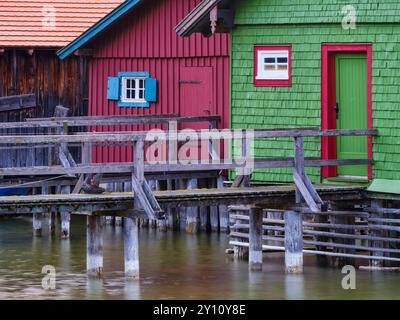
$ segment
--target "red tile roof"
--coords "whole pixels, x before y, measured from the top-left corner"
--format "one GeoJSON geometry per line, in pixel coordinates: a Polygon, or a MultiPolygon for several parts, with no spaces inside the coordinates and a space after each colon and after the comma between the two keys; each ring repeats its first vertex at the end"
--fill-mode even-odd
{"type": "Polygon", "coordinates": [[[9,47],[21,47],[38,48],[36,47],[58,48],[63,47],[69,43],[119,5],[125,0],[32,0],[28,1],[22,0],[0,0],[0,48],[9,47]]]}

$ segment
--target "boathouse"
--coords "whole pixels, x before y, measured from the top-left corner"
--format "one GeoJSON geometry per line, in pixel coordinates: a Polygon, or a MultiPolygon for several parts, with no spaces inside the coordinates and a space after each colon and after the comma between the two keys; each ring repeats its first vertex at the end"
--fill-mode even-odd
{"type": "MultiPolygon", "coordinates": [[[[80,116],[87,115],[87,106],[88,90],[87,85],[88,67],[87,58],[83,55],[72,55],[67,59],[60,61],[55,52],[66,45],[122,2],[122,0],[102,0],[90,1],[80,0],[62,1],[54,0],[45,2],[33,0],[31,1],[19,1],[5,2],[0,5],[0,122],[10,122],[23,121],[28,118],[54,116],[56,105],[62,105],[70,109],[70,115],[80,116]]],[[[35,154],[26,150],[21,150],[17,152],[2,151],[0,158],[0,166],[33,164],[44,165],[43,150],[35,154]]],[[[13,133],[12,128],[8,133],[13,133]]]]}
{"type": "MultiPolygon", "coordinates": [[[[127,0],[80,36],[57,53],[62,60],[72,56],[76,52],[83,51],[91,57],[89,64],[89,116],[142,115],[177,115],[182,117],[218,115],[221,119],[217,126],[221,128],[228,127],[229,73],[229,36],[222,34],[208,39],[198,35],[186,38],[179,37],[174,30],[175,25],[187,15],[201,1],[197,0],[159,0],[151,1],[127,0]]],[[[123,148],[95,148],[92,161],[99,162],[116,162],[129,160],[132,154],[123,148]]],[[[192,127],[200,128],[202,124],[192,124],[192,127]]],[[[95,131],[101,131],[105,128],[98,127],[95,131]]],[[[141,128],[148,130],[151,126],[141,128]]]]}
{"type": "MultiPolygon", "coordinates": [[[[360,129],[373,128],[378,130],[377,137],[325,137],[321,139],[305,139],[305,153],[307,157],[320,157],[324,159],[372,159],[373,163],[369,165],[308,168],[307,173],[313,182],[369,182],[373,179],[376,190],[387,191],[393,188],[393,180],[400,180],[400,151],[399,147],[400,93],[399,83],[400,71],[400,4],[393,1],[369,0],[330,1],[250,0],[204,0],[175,29],[180,36],[188,36],[197,33],[229,32],[231,37],[230,96],[230,121],[232,128],[264,128],[315,127],[323,129],[360,129]]],[[[286,157],[293,155],[293,145],[291,139],[281,139],[277,141],[260,141],[255,144],[255,153],[257,157],[276,156],[286,157]]],[[[253,173],[252,180],[279,182],[292,182],[291,168],[257,170],[253,173]]]]}

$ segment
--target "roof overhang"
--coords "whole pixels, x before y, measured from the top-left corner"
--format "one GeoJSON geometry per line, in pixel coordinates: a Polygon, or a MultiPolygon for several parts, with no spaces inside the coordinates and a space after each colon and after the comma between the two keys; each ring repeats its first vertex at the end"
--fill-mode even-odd
{"type": "Polygon", "coordinates": [[[180,37],[189,36],[194,33],[198,32],[203,34],[205,36],[210,36],[216,32],[221,33],[228,32],[233,26],[234,12],[232,6],[232,0],[203,0],[176,26],[175,30],[180,37]]]}
{"type": "Polygon", "coordinates": [[[72,54],[77,50],[84,46],[91,40],[124,15],[131,10],[144,1],[145,0],[127,0],[112,11],[102,19],[73,41],[63,48],[58,51],[57,54],[61,60],[66,58],[72,54]]]}

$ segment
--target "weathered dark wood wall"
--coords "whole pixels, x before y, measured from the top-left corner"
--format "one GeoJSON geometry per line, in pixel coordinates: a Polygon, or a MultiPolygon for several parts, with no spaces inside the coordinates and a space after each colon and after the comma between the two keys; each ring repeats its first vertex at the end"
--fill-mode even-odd
{"type": "MultiPolygon", "coordinates": [[[[87,115],[88,87],[87,83],[88,73],[88,67],[87,58],[74,56],[62,61],[58,59],[54,50],[34,50],[32,54],[25,50],[6,49],[0,56],[0,96],[6,96],[30,93],[36,93],[37,108],[5,112],[0,112],[0,122],[9,122],[22,121],[27,118],[38,117],[48,117],[54,115],[55,106],[62,105],[70,109],[70,116],[87,115]]],[[[32,164],[45,164],[47,160],[46,150],[38,149],[34,151],[30,150],[7,151],[1,150],[0,155],[0,166],[20,166],[32,164]]],[[[17,131],[9,130],[6,132],[10,134],[17,131]]]]}

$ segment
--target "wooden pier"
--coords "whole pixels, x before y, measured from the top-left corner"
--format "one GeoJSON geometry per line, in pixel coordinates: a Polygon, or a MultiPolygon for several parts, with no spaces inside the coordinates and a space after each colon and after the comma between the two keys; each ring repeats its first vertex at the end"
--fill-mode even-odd
{"type": "MultiPolygon", "coordinates": [[[[69,220],[71,214],[87,215],[87,269],[89,274],[101,275],[103,265],[102,216],[124,218],[125,270],[127,277],[135,278],[139,277],[137,219],[168,221],[176,225],[176,214],[184,216],[187,230],[194,232],[203,227],[199,219],[203,214],[199,207],[210,207],[210,212],[219,213],[215,209],[226,210],[228,206],[239,206],[249,214],[231,213],[231,244],[239,251],[238,247],[249,247],[250,270],[262,269],[262,249],[285,250],[287,272],[302,273],[303,253],[312,253],[351,258],[355,254],[343,253],[343,249],[359,250],[356,246],[340,240],[328,242],[322,239],[331,236],[337,239],[353,239],[354,234],[338,232],[342,230],[365,230],[341,218],[346,217],[360,217],[360,212],[353,210],[353,215],[339,208],[344,202],[348,206],[361,206],[377,211],[382,204],[373,205],[364,186],[313,185],[305,173],[305,167],[371,164],[371,159],[337,159],[327,160],[304,156],[303,137],[316,137],[364,135],[370,136],[378,133],[374,130],[321,130],[315,128],[236,130],[217,130],[218,117],[194,117],[188,118],[161,115],[157,116],[96,117],[33,119],[20,123],[0,123],[0,129],[21,128],[25,134],[3,135],[0,141],[1,148],[47,148],[49,159],[57,158],[57,162],[51,161],[45,166],[15,167],[0,168],[0,174],[3,178],[2,186],[13,187],[27,186],[40,191],[24,196],[5,196],[0,198],[0,215],[33,215],[35,233],[40,234],[43,213],[61,212],[64,236],[69,237],[69,220]],[[251,145],[254,140],[288,138],[293,139],[294,156],[286,158],[252,158],[251,145]],[[293,168],[293,185],[250,186],[250,177],[252,170],[258,168],[293,168]],[[94,147],[117,146],[131,146],[133,162],[119,163],[92,163],[91,154],[94,147]],[[130,183],[129,192],[106,192],[102,194],[81,194],[83,182],[92,174],[101,174],[101,182],[117,182],[130,183]],[[95,132],[96,126],[145,125],[161,125],[168,132],[155,139],[150,131],[95,132]],[[206,158],[192,160],[181,163],[178,158],[180,148],[189,141],[203,141],[207,147],[206,158]],[[240,152],[237,159],[221,159],[220,140],[233,139],[238,143],[240,152]],[[156,163],[146,158],[146,150],[155,142],[165,147],[165,159],[156,163]],[[180,131],[178,125],[183,122],[205,122],[210,130],[180,131]],[[231,187],[224,187],[223,180],[219,174],[222,170],[235,170],[237,174],[231,187]],[[309,222],[304,219],[306,215],[336,217],[328,222],[309,222]],[[281,219],[269,219],[264,215],[269,209],[284,213],[281,219]],[[26,130],[39,127],[45,129],[46,134],[27,135],[26,130]],[[79,148],[81,152],[80,162],[71,155],[70,148],[79,148]],[[211,179],[210,187],[204,188],[197,183],[202,178],[211,179]],[[309,250],[307,245],[313,245],[317,248],[333,247],[337,251],[309,250]],[[157,190],[157,184],[150,181],[167,181],[166,190],[157,190]],[[266,235],[265,231],[275,231],[284,234],[283,238],[266,235]],[[264,241],[273,239],[283,244],[277,246],[267,245],[264,241]],[[303,235],[313,235],[317,240],[303,239],[303,235]],[[334,231],[320,231],[325,228],[334,231]]],[[[368,217],[368,230],[383,230],[398,231],[393,227],[383,227],[384,222],[397,223],[397,221],[368,217]]],[[[383,260],[398,261],[398,258],[384,257],[381,252],[396,253],[377,246],[369,256],[362,256],[370,260],[383,260]]],[[[227,229],[227,219],[221,215],[221,220],[212,222],[214,228],[227,229]]],[[[375,236],[371,241],[381,241],[380,236],[375,236]]]]}

